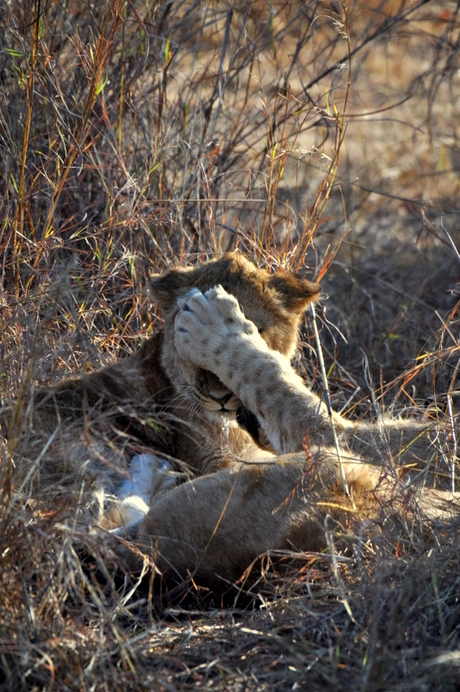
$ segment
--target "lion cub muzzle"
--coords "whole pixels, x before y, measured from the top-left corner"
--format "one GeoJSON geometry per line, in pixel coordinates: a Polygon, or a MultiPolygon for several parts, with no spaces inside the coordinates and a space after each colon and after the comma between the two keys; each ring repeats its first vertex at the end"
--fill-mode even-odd
{"type": "Polygon", "coordinates": [[[204,409],[211,411],[227,413],[234,412],[242,405],[240,401],[233,392],[226,387],[214,374],[209,371],[203,370],[198,370],[193,393],[196,399],[204,409]]]}

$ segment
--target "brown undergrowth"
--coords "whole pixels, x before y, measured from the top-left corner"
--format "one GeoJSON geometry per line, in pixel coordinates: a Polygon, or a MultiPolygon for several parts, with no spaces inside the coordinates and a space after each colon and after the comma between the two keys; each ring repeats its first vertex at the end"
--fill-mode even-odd
{"type": "MultiPolygon", "coordinates": [[[[459,249],[459,3],[376,0],[369,2],[159,2],[0,0],[3,40],[0,55],[0,303],[1,397],[18,399],[18,422],[34,387],[105,364],[130,351],[159,325],[160,317],[148,294],[148,274],[236,247],[274,269],[308,267],[329,295],[317,315],[333,407],[352,417],[375,417],[384,412],[420,417],[428,408],[449,419],[455,415],[460,351],[458,311],[459,249]]],[[[33,473],[23,487],[15,484],[14,433],[1,446],[0,559],[0,688],[5,689],[299,690],[349,687],[359,690],[457,690],[460,680],[458,522],[429,523],[412,510],[395,517],[385,507],[375,522],[346,513],[344,522],[325,525],[328,549],[322,553],[263,556],[251,569],[251,579],[213,591],[194,581],[167,589],[146,561],[142,580],[129,572],[108,543],[80,533],[64,518],[69,508],[43,502],[33,494],[33,473]]],[[[321,386],[310,322],[305,321],[301,366],[315,389],[321,386]]],[[[446,446],[446,466],[458,491],[455,441],[446,446]]]]}

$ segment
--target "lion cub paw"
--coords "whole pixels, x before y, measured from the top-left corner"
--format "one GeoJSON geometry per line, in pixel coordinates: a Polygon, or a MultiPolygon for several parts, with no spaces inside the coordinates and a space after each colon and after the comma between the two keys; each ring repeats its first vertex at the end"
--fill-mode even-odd
{"type": "Polygon", "coordinates": [[[130,464],[131,479],[124,482],[117,494],[119,499],[124,499],[131,496],[136,496],[142,499],[146,504],[150,503],[152,497],[162,490],[168,489],[176,485],[176,480],[172,473],[173,470],[171,465],[167,460],[159,458],[150,454],[141,454],[133,457],[130,464]]]}
{"type": "Polygon", "coordinates": [[[181,356],[190,360],[200,367],[212,369],[213,357],[231,344],[239,341],[243,345],[246,341],[260,338],[256,326],[245,317],[235,297],[225,291],[223,287],[219,285],[203,293],[197,289],[193,289],[186,295],[178,300],[179,311],[175,321],[175,346],[181,356]]]}
{"type": "Polygon", "coordinates": [[[104,515],[101,526],[113,533],[118,533],[127,529],[131,529],[142,521],[148,513],[152,499],[158,492],[173,488],[176,484],[176,480],[172,473],[172,467],[168,461],[149,454],[141,454],[133,457],[130,465],[131,479],[125,480],[117,494],[119,502],[104,515]]]}

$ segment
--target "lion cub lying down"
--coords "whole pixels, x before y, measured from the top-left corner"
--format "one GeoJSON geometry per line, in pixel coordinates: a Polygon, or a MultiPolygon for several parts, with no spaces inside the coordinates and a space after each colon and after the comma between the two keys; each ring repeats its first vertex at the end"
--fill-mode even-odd
{"type": "MultiPolygon", "coordinates": [[[[318,285],[290,273],[271,274],[254,266],[238,253],[231,253],[193,269],[176,269],[153,279],[152,290],[163,311],[164,327],[131,356],[110,367],[38,392],[22,417],[17,404],[9,424],[9,434],[17,443],[17,467],[29,478],[31,465],[42,493],[56,487],[65,498],[88,496],[80,488],[97,488],[102,513],[94,522],[110,530],[131,527],[131,535],[154,554],[159,570],[210,578],[237,579],[256,556],[270,549],[314,550],[324,545],[324,519],[344,498],[330,420],[323,402],[306,387],[289,363],[297,345],[297,333],[304,310],[321,291],[318,285]]],[[[396,475],[382,470],[409,461],[426,466],[438,450],[429,438],[430,422],[386,421],[382,424],[353,423],[334,413],[346,481],[357,505],[371,498],[387,499],[398,484],[396,475]]]]}
{"type": "MultiPolygon", "coordinates": [[[[259,425],[263,430],[265,443],[270,442],[277,457],[239,464],[180,486],[154,503],[138,531],[138,539],[145,544],[156,537],[159,562],[163,569],[172,568],[182,574],[193,572],[210,579],[217,575],[234,580],[256,556],[271,549],[315,550],[325,546],[324,521],[327,514],[339,514],[344,495],[336,448],[332,446],[332,429],[325,405],[307,388],[283,354],[269,347],[256,325],[245,317],[236,299],[220,285],[203,293],[195,288],[178,300],[179,311],[174,324],[174,344],[182,362],[211,370],[257,419],[251,422],[255,438],[260,437],[259,425]]],[[[382,428],[366,423],[352,424],[336,414],[334,422],[342,448],[340,455],[347,486],[358,506],[372,505],[372,501],[393,502],[393,509],[400,509],[400,489],[392,462],[403,452],[424,467],[437,451],[426,435],[429,424],[387,419],[382,428]]],[[[446,517],[454,511],[454,496],[421,492],[418,498],[420,509],[429,515],[446,517]]]]}

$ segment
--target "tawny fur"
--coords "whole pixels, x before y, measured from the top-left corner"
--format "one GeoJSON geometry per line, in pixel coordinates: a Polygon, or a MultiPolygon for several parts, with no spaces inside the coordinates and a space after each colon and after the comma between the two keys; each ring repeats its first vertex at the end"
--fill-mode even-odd
{"type": "MultiPolygon", "coordinates": [[[[163,311],[164,327],[131,356],[103,370],[37,392],[21,417],[19,403],[8,423],[2,422],[16,446],[18,467],[38,466],[37,495],[56,481],[70,488],[77,498],[84,481],[89,488],[96,482],[107,492],[116,494],[130,474],[130,459],[141,450],[168,460],[174,470],[194,479],[149,498],[150,511],[138,528],[137,539],[154,553],[159,569],[211,578],[236,579],[256,555],[273,548],[315,549],[324,543],[324,519],[344,498],[330,421],[324,404],[306,386],[289,364],[297,345],[297,333],[304,310],[319,294],[319,286],[291,273],[272,274],[257,268],[236,252],[194,268],[174,270],[153,279],[152,290],[163,311]],[[258,451],[251,436],[236,424],[235,415],[243,404],[263,428],[264,440],[281,459],[258,451]]],[[[388,498],[397,486],[396,473],[382,477],[382,468],[389,463],[418,459],[425,465],[438,452],[429,435],[431,423],[396,420],[354,424],[334,413],[346,479],[358,505],[370,498],[388,498]]],[[[96,521],[107,527],[128,522],[121,503],[96,521]]]]}

